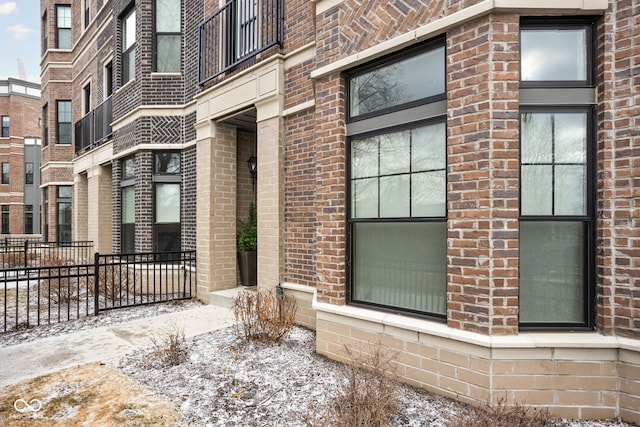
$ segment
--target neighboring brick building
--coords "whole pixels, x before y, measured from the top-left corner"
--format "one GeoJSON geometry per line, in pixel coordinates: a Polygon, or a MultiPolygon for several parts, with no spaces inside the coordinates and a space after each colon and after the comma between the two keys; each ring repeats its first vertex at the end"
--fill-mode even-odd
{"type": "Polygon", "coordinates": [[[13,78],[0,81],[0,117],[1,121],[0,146],[0,163],[2,175],[0,180],[1,234],[7,237],[27,236],[40,234],[39,218],[40,214],[40,138],[41,132],[40,99],[40,84],[13,78]]]}
{"type": "MultiPolygon", "coordinates": [[[[317,351],[341,360],[344,346],[377,341],[401,351],[397,366],[404,381],[474,404],[501,399],[548,407],[556,415],[585,418],[618,417],[640,423],[640,293],[637,121],[638,2],[605,0],[535,1],[455,0],[451,1],[259,0],[158,2],[154,0],[104,1],[71,1],[71,15],[82,16],[84,25],[71,28],[71,48],[45,52],[43,79],[46,100],[70,99],[76,153],[71,177],[50,178],[53,186],[73,180],[73,237],[97,241],[99,250],[146,251],[179,247],[197,250],[198,298],[213,301],[216,291],[237,286],[235,228],[254,196],[246,161],[253,153],[257,156],[258,285],[268,289],[280,284],[301,304],[299,321],[317,330],[317,351]],[[46,77],[55,71],[67,76],[46,77]]],[[[47,17],[61,4],[45,0],[47,17]]],[[[50,168],[64,165],[61,157],[50,168]]]]}

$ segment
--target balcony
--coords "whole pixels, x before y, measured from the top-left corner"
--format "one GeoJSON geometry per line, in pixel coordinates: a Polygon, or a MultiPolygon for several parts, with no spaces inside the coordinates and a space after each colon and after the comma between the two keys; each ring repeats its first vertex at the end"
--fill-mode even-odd
{"type": "Polygon", "coordinates": [[[283,0],[229,0],[224,6],[199,25],[199,83],[202,85],[222,74],[232,70],[255,57],[260,53],[275,45],[282,46],[283,34],[283,0]]]}
{"type": "Polygon", "coordinates": [[[109,96],[106,100],[84,116],[82,119],[75,123],[75,148],[76,154],[88,149],[90,149],[101,144],[112,135],[111,123],[113,118],[112,101],[112,96],[109,96]]]}

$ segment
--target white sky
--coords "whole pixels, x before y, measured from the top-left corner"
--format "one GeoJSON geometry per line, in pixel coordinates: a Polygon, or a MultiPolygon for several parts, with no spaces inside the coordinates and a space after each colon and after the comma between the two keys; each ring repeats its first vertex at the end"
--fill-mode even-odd
{"type": "Polygon", "coordinates": [[[40,28],[40,0],[0,0],[0,78],[19,77],[18,64],[17,58],[22,59],[25,67],[26,80],[39,82],[40,68],[41,39],[40,28]]]}

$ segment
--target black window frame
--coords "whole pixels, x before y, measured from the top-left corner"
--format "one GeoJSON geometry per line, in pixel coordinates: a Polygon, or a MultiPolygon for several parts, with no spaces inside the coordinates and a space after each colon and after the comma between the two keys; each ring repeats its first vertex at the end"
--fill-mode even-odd
{"type": "Polygon", "coordinates": [[[5,185],[10,184],[10,163],[8,162],[2,162],[2,171],[1,184],[5,185]]]}
{"type": "Polygon", "coordinates": [[[71,27],[73,20],[72,13],[72,9],[70,4],[55,4],[56,16],[56,48],[59,49],[69,50],[73,48],[72,31],[71,27]],[[69,16],[69,27],[64,27],[60,25],[60,9],[67,9],[69,16]],[[69,35],[69,47],[61,47],[61,32],[63,31],[69,35]]]}
{"type": "MultiPolygon", "coordinates": [[[[432,50],[444,48],[445,54],[444,71],[446,76],[446,38],[442,36],[397,53],[391,54],[367,64],[358,67],[345,73],[346,93],[346,123],[354,123],[371,122],[375,130],[350,132],[347,137],[345,166],[346,188],[346,231],[347,235],[346,274],[347,279],[346,296],[347,304],[358,307],[371,308],[384,312],[395,313],[442,322],[446,322],[447,317],[446,300],[446,290],[444,295],[445,307],[444,314],[426,312],[365,301],[360,301],[354,298],[354,272],[355,244],[354,233],[355,225],[359,223],[444,223],[446,229],[448,220],[448,212],[446,186],[448,179],[447,172],[447,160],[445,154],[445,209],[444,216],[411,217],[391,218],[387,217],[367,218],[352,218],[352,181],[351,170],[352,142],[367,137],[414,129],[434,124],[443,123],[447,126],[446,110],[424,117],[399,124],[378,126],[377,122],[385,116],[394,116],[397,112],[410,110],[427,106],[442,104],[447,98],[446,78],[442,93],[352,117],[350,113],[350,79],[372,71],[432,50]]],[[[447,266],[445,261],[443,268],[446,272],[447,266]]],[[[446,239],[442,243],[446,249],[446,239]]]]}
{"type": "Polygon", "coordinates": [[[120,48],[121,52],[121,81],[123,85],[131,81],[135,80],[136,68],[135,58],[136,54],[136,48],[138,40],[137,35],[137,27],[136,23],[137,17],[135,2],[121,15],[120,24],[121,22],[121,44],[120,48]],[[132,29],[133,31],[133,43],[127,49],[126,44],[127,35],[132,29]],[[133,24],[134,29],[128,28],[127,21],[132,14],[134,15],[133,24]]]}
{"type": "Polygon", "coordinates": [[[56,208],[57,242],[72,242],[72,196],[73,188],[70,184],[65,186],[56,186],[56,208]],[[61,216],[63,209],[67,215],[65,215],[65,219],[68,219],[68,222],[61,222],[61,216]],[[67,189],[71,194],[63,194],[63,189],[66,193],[67,189]]]}
{"type": "Polygon", "coordinates": [[[83,0],[83,20],[84,28],[85,30],[88,26],[90,22],[90,6],[91,0],[83,0]]]}
{"type": "Polygon", "coordinates": [[[429,41],[383,57],[349,71],[345,72],[346,101],[345,108],[347,123],[351,123],[366,120],[374,117],[381,116],[418,106],[428,104],[447,99],[446,76],[445,72],[445,87],[443,93],[411,101],[374,111],[354,116],[351,115],[351,93],[350,80],[361,76],[371,72],[403,61],[417,55],[441,48],[445,49],[445,69],[446,67],[446,40],[445,36],[440,36],[429,41]]]}
{"type": "Polygon", "coordinates": [[[56,143],[63,145],[70,145],[72,142],[72,105],[71,100],[56,100],[56,143]],[[66,111],[61,112],[61,105],[68,105],[68,121],[61,121],[61,114],[66,114],[66,111]],[[62,140],[61,135],[67,136],[68,134],[68,139],[62,140]],[[68,129],[68,133],[64,132],[63,133],[63,129],[68,129]]]}
{"type": "Polygon", "coordinates": [[[154,22],[153,41],[154,45],[153,56],[153,68],[155,72],[164,73],[180,73],[182,69],[182,44],[183,40],[182,15],[182,0],[177,0],[180,4],[180,31],[176,32],[162,31],[158,31],[158,21],[157,4],[159,0],[154,0],[154,22]],[[160,50],[158,48],[159,39],[163,37],[174,37],[179,35],[180,39],[180,50],[178,54],[178,61],[180,65],[177,70],[159,70],[158,67],[159,62],[158,59],[158,54],[160,50]]]}
{"type": "Polygon", "coordinates": [[[153,247],[154,252],[169,252],[180,251],[182,247],[182,198],[183,194],[181,173],[182,169],[182,153],[178,151],[173,150],[169,151],[156,151],[153,156],[154,162],[153,173],[153,247]],[[157,187],[160,185],[174,185],[178,186],[179,194],[179,220],[176,222],[159,222],[157,216],[157,187]],[[178,155],[180,161],[178,169],[174,172],[167,172],[158,170],[158,156],[163,154],[178,155]],[[170,234],[177,235],[177,242],[170,246],[161,246],[164,237],[170,234]]]}
{"type": "Polygon", "coordinates": [[[47,102],[43,106],[42,110],[43,130],[43,140],[42,142],[43,146],[48,146],[49,138],[49,107],[47,102]]]}
{"type": "MultiPolygon", "coordinates": [[[[525,113],[539,114],[583,113],[586,118],[586,174],[586,192],[585,196],[586,207],[584,215],[565,215],[553,213],[549,215],[522,214],[522,162],[519,158],[519,224],[530,222],[578,222],[582,224],[583,236],[583,280],[582,289],[584,322],[550,322],[534,321],[524,322],[519,319],[519,329],[525,331],[592,331],[595,327],[596,305],[596,239],[597,227],[596,184],[597,180],[596,155],[596,113],[595,96],[593,101],[584,101],[581,90],[594,89],[595,69],[595,18],[558,18],[522,17],[519,30],[554,29],[558,30],[580,28],[586,29],[586,80],[572,81],[520,81],[521,89],[533,94],[537,90],[548,95],[548,90],[553,89],[556,93],[555,97],[548,97],[548,101],[527,103],[522,101],[519,109],[520,133],[522,138],[522,118],[525,113]]],[[[519,151],[523,140],[519,140],[519,151]]]]}
{"type": "Polygon", "coordinates": [[[1,124],[2,128],[0,136],[6,138],[10,137],[10,116],[6,115],[2,115],[1,118],[1,124]]]}
{"type": "Polygon", "coordinates": [[[32,185],[34,184],[35,166],[33,162],[26,162],[25,165],[25,185],[32,185]]]}
{"type": "Polygon", "coordinates": [[[10,206],[8,205],[2,205],[1,209],[2,217],[2,234],[6,234],[4,235],[10,234],[10,206]]]}

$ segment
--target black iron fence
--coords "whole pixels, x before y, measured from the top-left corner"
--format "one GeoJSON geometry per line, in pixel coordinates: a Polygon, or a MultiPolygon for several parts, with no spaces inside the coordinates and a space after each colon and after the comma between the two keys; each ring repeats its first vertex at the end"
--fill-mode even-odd
{"type": "Polygon", "coordinates": [[[243,0],[229,0],[216,12],[199,25],[199,81],[203,84],[221,74],[234,68],[274,45],[282,44],[283,36],[283,0],[260,0],[256,2],[243,0]]]}
{"type": "Polygon", "coordinates": [[[62,262],[58,265],[30,266],[0,270],[0,302],[3,312],[0,321],[0,332],[7,332],[40,325],[62,322],[99,314],[101,311],[192,298],[195,290],[195,251],[136,254],[95,254],[93,263],[76,264],[72,262],[62,262]]]}
{"type": "Polygon", "coordinates": [[[19,267],[35,267],[51,265],[58,265],[63,262],[66,263],[83,264],[91,262],[93,254],[93,241],[53,242],[44,242],[37,240],[27,240],[6,238],[0,248],[0,269],[7,269],[19,267]]]}

